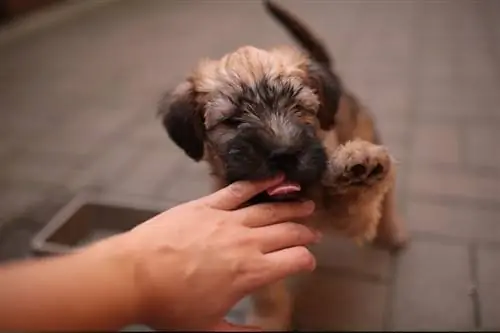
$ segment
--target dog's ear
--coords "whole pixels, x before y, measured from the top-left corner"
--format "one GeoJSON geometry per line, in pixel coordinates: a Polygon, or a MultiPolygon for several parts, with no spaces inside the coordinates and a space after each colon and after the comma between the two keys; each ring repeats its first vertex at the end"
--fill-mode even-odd
{"type": "Polygon", "coordinates": [[[307,70],[308,74],[308,83],[317,93],[320,100],[320,104],[317,116],[319,120],[322,129],[326,130],[332,127],[335,122],[335,116],[337,112],[342,91],[340,79],[330,70],[323,65],[312,61],[308,66],[307,70]]]}
{"type": "Polygon", "coordinates": [[[171,92],[165,94],[159,102],[158,112],[162,120],[163,125],[170,139],[188,155],[192,159],[196,161],[200,161],[204,153],[204,144],[205,134],[204,119],[200,105],[198,105],[192,83],[188,81],[181,84],[171,92]]]}

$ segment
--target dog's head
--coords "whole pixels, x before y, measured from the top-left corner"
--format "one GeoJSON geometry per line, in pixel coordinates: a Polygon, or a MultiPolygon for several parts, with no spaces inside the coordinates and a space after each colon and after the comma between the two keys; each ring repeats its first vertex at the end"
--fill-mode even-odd
{"type": "Polygon", "coordinates": [[[282,172],[287,179],[284,183],[268,191],[263,200],[294,198],[318,182],[326,167],[326,155],[320,139],[321,133],[333,126],[334,118],[340,96],[340,84],[335,75],[326,68],[312,62],[301,53],[293,49],[278,49],[266,51],[251,47],[243,47],[217,61],[203,61],[190,77],[160,102],[160,111],[168,136],[195,161],[205,159],[211,164],[217,176],[227,184],[240,180],[254,180],[268,178],[282,172]]]}

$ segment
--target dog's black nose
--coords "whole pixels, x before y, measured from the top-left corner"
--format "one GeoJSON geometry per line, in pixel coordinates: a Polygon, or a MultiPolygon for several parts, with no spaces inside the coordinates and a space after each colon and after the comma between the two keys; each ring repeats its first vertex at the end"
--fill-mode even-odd
{"type": "Polygon", "coordinates": [[[271,152],[269,158],[269,162],[276,168],[286,171],[296,167],[297,163],[297,152],[286,149],[280,148],[282,149],[277,149],[271,152]]]}

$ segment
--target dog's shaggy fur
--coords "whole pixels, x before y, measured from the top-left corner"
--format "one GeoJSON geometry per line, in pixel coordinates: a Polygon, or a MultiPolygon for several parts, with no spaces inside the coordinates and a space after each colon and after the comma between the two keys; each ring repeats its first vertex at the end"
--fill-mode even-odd
{"type": "MultiPolygon", "coordinates": [[[[205,160],[210,165],[216,189],[238,180],[263,179],[284,171],[287,179],[301,185],[299,196],[315,200],[317,210],[305,223],[325,231],[339,232],[361,243],[374,240],[392,248],[399,248],[406,242],[406,235],[395,211],[394,196],[395,166],[389,152],[381,143],[372,118],[366,109],[345,86],[333,70],[330,58],[321,43],[293,16],[270,1],[265,1],[265,5],[270,14],[283,24],[307,52],[288,47],[264,50],[249,46],[242,47],[218,60],[205,60],[171,93],[165,95],[160,104],[160,110],[165,128],[171,139],[195,161],[205,160]]],[[[254,305],[250,323],[267,329],[289,329],[292,306],[292,296],[282,281],[264,288],[253,295],[254,305]]],[[[253,202],[271,201],[273,197],[265,193],[254,198],[253,202]]],[[[292,195],[278,200],[298,199],[292,195]]]]}

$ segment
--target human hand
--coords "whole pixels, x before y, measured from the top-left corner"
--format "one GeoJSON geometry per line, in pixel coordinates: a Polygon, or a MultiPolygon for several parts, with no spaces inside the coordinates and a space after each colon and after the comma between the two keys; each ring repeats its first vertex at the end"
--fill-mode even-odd
{"type": "Polygon", "coordinates": [[[313,212],[313,202],[261,204],[237,209],[255,195],[280,182],[280,178],[258,182],[237,182],[210,195],[169,209],[120,237],[123,247],[129,251],[141,310],[140,320],[156,329],[180,329],[185,330],[202,329],[236,329],[224,322],[223,318],[234,304],[253,290],[297,272],[315,269],[315,257],[303,246],[319,240],[319,233],[305,226],[287,221],[307,216],[313,212]]]}

